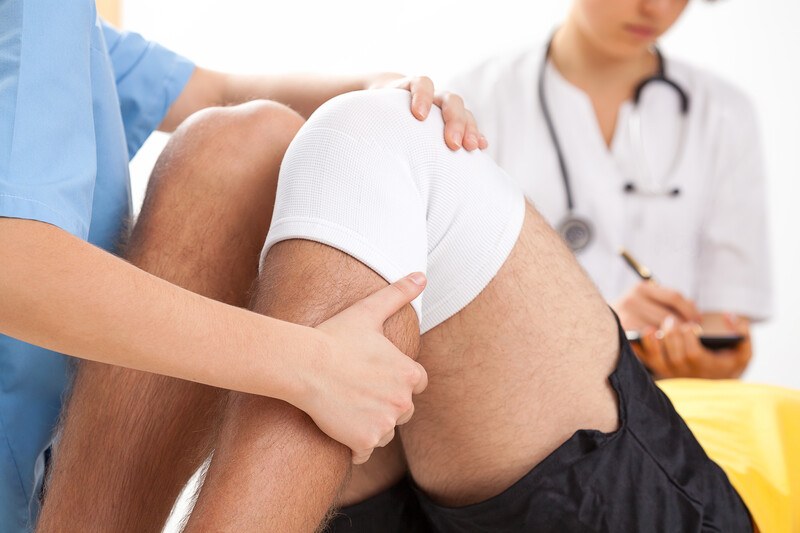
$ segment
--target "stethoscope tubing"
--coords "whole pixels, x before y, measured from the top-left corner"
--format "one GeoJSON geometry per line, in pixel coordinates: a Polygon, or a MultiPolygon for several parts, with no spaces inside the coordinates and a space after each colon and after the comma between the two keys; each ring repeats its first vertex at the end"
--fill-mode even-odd
{"type": "MultiPolygon", "coordinates": [[[[568,212],[567,216],[560,226],[574,228],[578,225],[587,235],[578,243],[574,243],[569,240],[567,231],[561,232],[570,247],[575,251],[579,251],[588,245],[592,237],[592,227],[590,223],[574,215],[575,204],[567,162],[557,134],[546,96],[545,85],[545,74],[552,45],[552,37],[547,45],[538,76],[538,96],[539,104],[551,141],[556,153],[565,194],[568,212]]],[[[690,100],[689,96],[678,83],[667,77],[664,58],[656,45],[653,49],[657,59],[657,70],[655,74],[641,81],[634,89],[633,98],[634,112],[638,108],[644,88],[649,84],[658,82],[666,84],[676,92],[680,99],[680,113],[685,118],[688,114],[690,106],[690,100]]],[[[625,192],[635,192],[651,196],[662,195],[651,191],[639,191],[633,183],[627,183],[624,188],[625,192]]],[[[674,197],[680,195],[680,189],[672,188],[665,192],[669,196],[674,197]]]]}

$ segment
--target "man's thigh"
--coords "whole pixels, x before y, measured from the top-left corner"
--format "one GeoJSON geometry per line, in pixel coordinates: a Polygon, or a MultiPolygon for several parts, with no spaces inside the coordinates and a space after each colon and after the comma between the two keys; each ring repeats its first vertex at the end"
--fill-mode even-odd
{"type": "Polygon", "coordinates": [[[608,433],[618,427],[615,396],[607,379],[613,370],[619,349],[613,315],[554,232],[534,210],[529,208],[518,242],[496,277],[467,307],[423,336],[419,362],[425,366],[430,378],[428,389],[417,398],[414,419],[400,430],[415,483],[435,500],[450,506],[477,502],[499,493],[522,476],[579,429],[597,429],[608,433]]]}
{"type": "Polygon", "coordinates": [[[429,373],[429,387],[417,400],[415,417],[400,432],[423,511],[438,531],[640,531],[673,530],[751,531],[747,510],[721,469],[707,457],[688,428],[636,359],[610,310],[557,235],[529,208],[518,243],[491,283],[464,309],[423,336],[419,360],[429,373]]]}

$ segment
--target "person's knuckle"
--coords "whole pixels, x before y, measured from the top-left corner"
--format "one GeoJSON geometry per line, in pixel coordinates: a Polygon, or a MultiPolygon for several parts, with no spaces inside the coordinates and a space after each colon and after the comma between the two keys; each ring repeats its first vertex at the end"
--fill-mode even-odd
{"type": "Polygon", "coordinates": [[[356,444],[356,445],[353,449],[356,455],[360,457],[367,455],[371,452],[372,448],[369,443],[366,439],[360,439],[356,444]]]}
{"type": "Polygon", "coordinates": [[[363,450],[363,449],[354,454],[353,462],[357,464],[362,464],[366,462],[370,458],[372,451],[372,449],[363,450]]]}
{"type": "Polygon", "coordinates": [[[404,369],[404,373],[405,379],[407,383],[414,384],[418,382],[421,378],[421,371],[419,365],[415,364],[407,364],[404,369]]]}
{"type": "Polygon", "coordinates": [[[404,386],[390,399],[389,406],[394,420],[407,410],[407,398],[406,387],[404,386]]]}
{"type": "Polygon", "coordinates": [[[382,440],[385,435],[394,430],[397,420],[399,416],[390,415],[386,415],[380,418],[380,422],[378,426],[378,433],[375,442],[376,444],[382,440]]]}
{"type": "Polygon", "coordinates": [[[379,447],[383,447],[387,446],[394,438],[395,436],[395,432],[393,429],[392,431],[388,433],[382,438],[380,444],[379,442],[379,447]]]}
{"type": "Polygon", "coordinates": [[[357,450],[357,453],[362,454],[367,453],[373,448],[375,443],[374,432],[373,430],[369,430],[364,432],[357,436],[354,442],[354,450],[357,450]]]}
{"type": "Polygon", "coordinates": [[[401,416],[405,414],[410,410],[413,409],[413,403],[410,397],[406,396],[401,399],[398,405],[399,411],[399,415],[401,416]]]}
{"type": "Polygon", "coordinates": [[[448,121],[448,129],[452,132],[462,132],[465,130],[466,124],[464,120],[458,115],[454,113],[452,117],[448,121]]]}
{"type": "Polygon", "coordinates": [[[370,435],[369,444],[368,446],[371,450],[378,446],[381,440],[388,430],[388,427],[386,421],[389,418],[385,415],[380,418],[378,422],[373,429],[373,433],[370,435]]]}
{"type": "Polygon", "coordinates": [[[462,97],[454,93],[448,92],[443,95],[443,101],[447,103],[448,106],[458,106],[463,107],[463,101],[462,97]]]}

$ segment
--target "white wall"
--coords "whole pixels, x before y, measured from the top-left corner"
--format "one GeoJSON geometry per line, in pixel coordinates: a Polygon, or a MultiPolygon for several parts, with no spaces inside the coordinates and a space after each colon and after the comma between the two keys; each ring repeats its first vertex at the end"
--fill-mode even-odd
{"type": "MultiPolygon", "coordinates": [[[[198,0],[127,0],[123,23],[209,67],[240,72],[283,72],[288,71],[355,72],[381,70],[428,74],[440,81],[494,51],[526,43],[541,42],[568,10],[569,0],[480,2],[476,0],[408,0],[392,3],[375,0],[294,0],[290,2],[234,0],[220,1],[198,0]]],[[[800,4],[794,0],[726,0],[710,3],[692,0],[686,13],[662,44],[666,53],[712,69],[745,89],[754,99],[760,112],[770,183],[771,216],[777,308],[773,322],[756,328],[756,357],[747,375],[748,379],[800,387],[800,349],[794,335],[800,330],[800,281],[800,209],[794,208],[800,195],[800,82],[797,75],[800,52],[800,34],[795,29],[800,16],[800,4]]],[[[145,178],[164,138],[149,142],[133,165],[136,202],[141,200],[145,178]]]]}

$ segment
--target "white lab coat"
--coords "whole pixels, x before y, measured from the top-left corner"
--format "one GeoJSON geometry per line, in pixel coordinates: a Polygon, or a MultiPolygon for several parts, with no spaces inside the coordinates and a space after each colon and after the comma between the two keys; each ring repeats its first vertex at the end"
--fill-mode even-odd
{"type": "MultiPolygon", "coordinates": [[[[594,241],[577,257],[608,301],[614,301],[639,280],[617,253],[622,246],[653,271],[657,280],[695,300],[702,311],[729,311],[764,320],[771,313],[771,281],[765,205],[765,179],[755,109],[739,90],[706,72],[667,58],[664,65],[669,78],[677,82],[690,96],[690,108],[684,127],[679,110],[679,96],[664,83],[649,84],[640,104],[646,161],[661,188],[679,187],[679,197],[634,195],[623,191],[626,181],[642,185],[647,181],[636,172],[635,148],[642,145],[630,136],[631,101],[622,105],[610,150],[605,144],[588,95],[564,79],[550,62],[546,68],[545,87],[548,105],[566,161],[575,205],[574,214],[591,221],[594,229],[594,241]],[[665,178],[674,159],[678,167],[671,178],[665,178]]],[[[554,227],[567,216],[566,196],[555,150],[547,130],[538,100],[538,81],[544,46],[496,57],[453,79],[447,88],[463,96],[490,144],[489,152],[504,169],[521,184],[529,200],[554,227]]]]}

